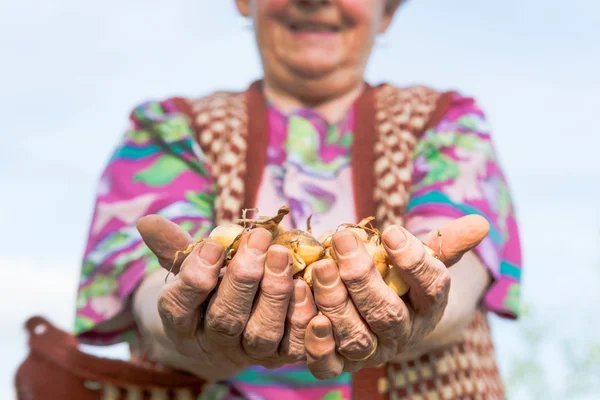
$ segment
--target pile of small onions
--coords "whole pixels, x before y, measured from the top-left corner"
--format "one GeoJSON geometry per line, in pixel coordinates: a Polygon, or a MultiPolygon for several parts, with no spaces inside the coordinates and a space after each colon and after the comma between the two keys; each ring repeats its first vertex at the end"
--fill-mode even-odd
{"type": "MultiPolygon", "coordinates": [[[[284,217],[290,212],[288,206],[283,206],[278,211],[277,215],[270,217],[261,217],[254,219],[245,218],[245,211],[243,218],[234,223],[222,224],[213,229],[209,236],[209,238],[221,244],[225,250],[225,267],[235,254],[244,233],[257,228],[263,228],[271,232],[273,236],[273,244],[283,245],[290,250],[293,258],[293,272],[295,276],[304,279],[312,288],[312,266],[315,262],[325,258],[336,259],[332,244],[333,231],[317,239],[312,234],[310,224],[310,216],[307,222],[307,230],[294,229],[286,231],[280,224],[284,217]]],[[[350,230],[363,242],[366,249],[373,258],[374,264],[388,286],[401,296],[407,293],[409,288],[397,269],[392,267],[392,263],[390,258],[381,242],[381,233],[369,224],[374,218],[368,217],[356,224],[343,224],[338,229],[350,230]]],[[[426,251],[435,256],[434,251],[425,245],[426,251]]],[[[190,246],[181,253],[189,253],[194,246],[190,246]]]]}

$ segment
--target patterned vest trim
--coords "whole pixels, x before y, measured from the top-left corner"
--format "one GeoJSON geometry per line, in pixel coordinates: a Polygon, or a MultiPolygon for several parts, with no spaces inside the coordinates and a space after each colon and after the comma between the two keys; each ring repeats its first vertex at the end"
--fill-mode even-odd
{"type": "MultiPolygon", "coordinates": [[[[440,93],[423,86],[400,88],[384,83],[377,86],[367,86],[357,101],[357,121],[351,153],[353,188],[356,202],[357,220],[372,215],[376,217],[375,222],[381,229],[391,224],[402,224],[411,184],[411,156],[417,142],[426,130],[436,125],[444,114],[451,100],[452,92],[440,93]],[[363,195],[371,189],[373,196],[363,195]]],[[[192,101],[181,101],[179,105],[188,116],[195,131],[198,144],[207,158],[216,183],[215,225],[238,219],[242,209],[254,207],[266,160],[268,133],[266,102],[261,89],[262,81],[256,81],[244,92],[232,92],[220,91],[192,101]]],[[[352,375],[353,399],[442,399],[471,398],[504,399],[504,388],[498,371],[490,329],[485,312],[479,309],[464,333],[464,339],[457,344],[422,355],[418,360],[388,364],[379,368],[364,369],[352,375]]]]}
{"type": "MultiPolygon", "coordinates": [[[[441,94],[423,86],[400,89],[388,84],[381,84],[375,87],[368,85],[357,101],[357,125],[351,150],[354,175],[353,180],[358,220],[367,215],[374,215],[379,226],[401,223],[408,196],[411,180],[411,155],[417,141],[427,128],[434,125],[450,102],[451,93],[441,94]],[[373,187],[373,196],[363,195],[373,187]]],[[[244,92],[217,92],[188,103],[185,107],[195,131],[197,141],[208,160],[217,185],[216,224],[237,219],[242,209],[254,207],[262,174],[266,164],[267,139],[266,102],[261,89],[262,81],[256,81],[244,92]]]]}

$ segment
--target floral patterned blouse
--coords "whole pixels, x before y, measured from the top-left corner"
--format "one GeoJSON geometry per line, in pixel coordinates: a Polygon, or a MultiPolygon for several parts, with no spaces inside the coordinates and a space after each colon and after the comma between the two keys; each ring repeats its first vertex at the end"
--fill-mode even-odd
{"type": "MultiPolygon", "coordinates": [[[[175,105],[173,99],[143,103],[131,113],[130,124],[104,170],[97,189],[97,198],[82,267],[77,299],[75,333],[83,343],[105,345],[125,341],[136,343],[138,332],[132,315],[130,296],[142,279],[160,266],[143,242],[135,226],[137,219],[146,214],[158,214],[177,223],[197,238],[206,236],[213,227],[214,181],[207,175],[205,166],[187,118],[175,105]],[[145,128],[150,123],[172,148],[170,153],[155,145],[145,128]],[[196,171],[189,167],[189,162],[197,164],[196,171]]],[[[491,226],[490,233],[475,250],[494,279],[482,302],[488,310],[506,318],[517,318],[521,270],[521,251],[517,224],[508,186],[497,157],[485,116],[474,99],[455,92],[450,106],[441,121],[423,135],[414,150],[412,187],[405,217],[407,229],[418,235],[434,228],[440,219],[461,217],[467,214],[479,214],[487,218],[491,226]]],[[[292,209],[284,223],[289,227],[304,227],[308,216],[312,214],[312,231],[317,235],[354,218],[350,147],[352,143],[356,114],[354,107],[337,123],[331,124],[311,109],[299,109],[285,115],[270,103],[268,109],[268,144],[267,163],[260,186],[257,205],[263,215],[273,214],[284,203],[292,209]]],[[[330,381],[317,381],[303,365],[292,365],[276,370],[253,367],[243,371],[225,384],[213,385],[213,398],[229,398],[227,386],[234,387],[248,399],[351,399],[350,375],[346,373],[330,381]]]]}

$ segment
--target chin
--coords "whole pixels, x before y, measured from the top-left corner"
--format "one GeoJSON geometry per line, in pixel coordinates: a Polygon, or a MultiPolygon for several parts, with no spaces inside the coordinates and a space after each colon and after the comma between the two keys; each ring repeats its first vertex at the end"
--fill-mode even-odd
{"type": "Polygon", "coordinates": [[[326,77],[330,75],[332,71],[332,68],[326,68],[319,66],[309,65],[311,66],[295,66],[294,69],[297,75],[305,79],[318,80],[326,77]]]}
{"type": "Polygon", "coordinates": [[[299,75],[306,78],[317,79],[327,76],[339,69],[340,63],[329,60],[305,58],[289,64],[289,68],[295,71],[299,75]]]}

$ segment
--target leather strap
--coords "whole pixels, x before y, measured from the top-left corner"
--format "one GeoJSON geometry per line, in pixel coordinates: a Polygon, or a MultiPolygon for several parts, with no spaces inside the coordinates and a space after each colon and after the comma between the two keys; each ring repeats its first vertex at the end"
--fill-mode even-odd
{"type": "Polygon", "coordinates": [[[356,110],[356,118],[353,141],[351,148],[351,155],[353,187],[353,192],[355,201],[356,221],[359,221],[366,216],[375,216],[375,201],[372,193],[375,186],[375,177],[374,172],[375,156],[374,149],[377,136],[375,130],[375,101],[376,89],[368,84],[362,94],[357,100],[355,104],[356,110]]]}
{"type": "Polygon", "coordinates": [[[29,344],[30,352],[27,358],[20,366],[15,377],[15,385],[19,400],[34,399],[76,398],[81,400],[107,398],[108,393],[117,393],[124,396],[115,398],[125,398],[125,393],[147,395],[164,393],[167,399],[177,399],[201,393],[207,382],[182,371],[149,369],[127,361],[99,357],[82,352],[78,347],[78,341],[74,336],[56,327],[43,317],[35,316],[27,320],[25,326],[29,336],[29,344]]]}
{"type": "Polygon", "coordinates": [[[245,92],[248,117],[248,141],[246,157],[245,161],[247,165],[244,188],[244,199],[243,208],[248,209],[255,207],[262,177],[265,168],[267,164],[267,150],[269,137],[267,115],[267,102],[262,89],[262,81],[259,80],[253,83],[245,92]]]}

